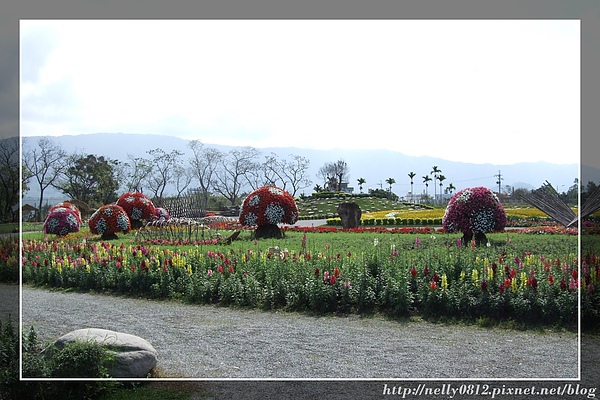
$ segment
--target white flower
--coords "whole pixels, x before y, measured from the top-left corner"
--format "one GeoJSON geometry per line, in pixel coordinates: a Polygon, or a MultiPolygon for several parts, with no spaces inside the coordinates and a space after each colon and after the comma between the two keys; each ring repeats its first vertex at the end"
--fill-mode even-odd
{"type": "Polygon", "coordinates": [[[276,187],[269,187],[269,190],[272,194],[277,195],[283,195],[283,191],[280,189],[276,187]]]}
{"type": "Polygon", "coordinates": [[[281,222],[283,218],[285,215],[285,211],[279,204],[271,203],[270,202],[265,209],[265,215],[267,219],[271,224],[275,225],[281,222]]]}
{"type": "Polygon", "coordinates": [[[252,226],[256,225],[256,220],[257,222],[258,217],[256,214],[252,213],[247,213],[245,216],[245,224],[248,226],[252,226]]]}
{"type": "Polygon", "coordinates": [[[258,195],[253,195],[249,200],[248,205],[253,207],[258,205],[260,202],[260,196],[258,195]]]}
{"type": "Polygon", "coordinates": [[[378,246],[379,242],[377,238],[375,238],[374,241],[374,245],[375,247],[378,246]]]}

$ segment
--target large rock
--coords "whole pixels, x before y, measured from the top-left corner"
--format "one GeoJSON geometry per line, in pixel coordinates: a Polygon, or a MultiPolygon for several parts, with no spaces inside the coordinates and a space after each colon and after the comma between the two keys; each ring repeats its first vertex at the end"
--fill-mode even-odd
{"type": "Polygon", "coordinates": [[[360,223],[362,212],[359,206],[354,202],[343,202],[338,205],[337,212],[341,219],[343,228],[347,229],[352,228],[356,228],[360,226],[360,223]]]}
{"type": "Polygon", "coordinates": [[[93,341],[104,346],[109,351],[113,353],[114,361],[108,368],[111,377],[120,378],[142,378],[147,377],[148,373],[157,365],[157,353],[151,344],[144,339],[134,335],[102,329],[92,328],[86,328],[73,331],[68,333],[56,340],[55,345],[59,349],[63,347],[67,344],[74,341],[87,342],[93,341]]]}

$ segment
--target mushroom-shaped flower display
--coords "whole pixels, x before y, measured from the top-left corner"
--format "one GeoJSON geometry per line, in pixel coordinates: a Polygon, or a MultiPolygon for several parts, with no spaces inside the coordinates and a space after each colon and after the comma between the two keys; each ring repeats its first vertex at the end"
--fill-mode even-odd
{"type": "Polygon", "coordinates": [[[51,207],[48,213],[51,213],[56,210],[62,208],[67,208],[73,210],[80,224],[82,223],[81,214],[81,212],[78,207],[74,204],[68,201],[63,201],[51,207]]]}
{"type": "Polygon", "coordinates": [[[256,226],[255,237],[260,238],[274,237],[276,238],[283,237],[278,224],[294,224],[298,219],[298,210],[294,199],[287,191],[275,186],[263,186],[250,193],[243,202],[242,208],[239,219],[242,225],[252,227],[256,226]]]}
{"type": "Polygon", "coordinates": [[[131,225],[129,217],[122,207],[115,204],[101,206],[97,211],[93,213],[88,222],[91,233],[101,235],[103,239],[107,240],[117,238],[116,233],[121,232],[127,233],[131,229],[131,225]]]}
{"type": "Polygon", "coordinates": [[[443,218],[443,226],[446,231],[451,232],[460,231],[464,234],[462,239],[464,243],[470,242],[475,234],[476,245],[487,244],[487,240],[485,233],[502,230],[506,225],[507,220],[504,208],[495,194],[490,190],[484,187],[475,187],[473,188],[466,188],[456,193],[449,202],[443,218]]]}
{"type": "Polygon", "coordinates": [[[147,220],[151,220],[155,218],[155,207],[151,200],[147,196],[140,192],[126,192],[118,200],[116,204],[123,208],[129,217],[133,228],[138,228],[142,226],[142,221],[147,220]]]}
{"type": "Polygon", "coordinates": [[[64,204],[53,206],[48,213],[45,220],[43,230],[47,234],[65,235],[69,233],[77,232],[80,230],[81,220],[78,209],[75,206],[71,207],[64,204]]]}

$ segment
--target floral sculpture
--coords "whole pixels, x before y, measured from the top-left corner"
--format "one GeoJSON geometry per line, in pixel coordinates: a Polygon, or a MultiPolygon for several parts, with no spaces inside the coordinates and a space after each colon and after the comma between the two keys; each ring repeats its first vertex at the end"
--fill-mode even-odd
{"type": "Polygon", "coordinates": [[[48,213],[45,220],[43,229],[46,234],[66,235],[66,234],[80,231],[81,217],[78,208],[69,202],[64,202],[56,205],[51,208],[48,213]]]}
{"type": "Polygon", "coordinates": [[[123,208],[115,204],[101,206],[97,211],[93,213],[88,222],[91,233],[101,235],[102,239],[107,240],[117,238],[116,233],[121,232],[127,233],[131,229],[131,225],[129,217],[123,208]]]}
{"type": "Polygon", "coordinates": [[[75,214],[80,224],[81,224],[82,221],[81,216],[81,212],[78,207],[74,204],[68,201],[64,201],[60,203],[59,203],[54,206],[50,208],[49,213],[50,213],[61,208],[67,208],[73,211],[74,211],[75,214]]]}
{"type": "Polygon", "coordinates": [[[154,212],[155,219],[161,220],[159,219],[167,220],[167,222],[170,218],[170,215],[168,211],[164,208],[160,207],[155,207],[155,214],[154,212]]]}
{"type": "Polygon", "coordinates": [[[298,210],[293,197],[287,191],[275,186],[263,186],[250,193],[243,202],[242,208],[239,219],[241,224],[245,226],[252,227],[256,226],[255,237],[260,238],[279,238],[283,236],[278,224],[294,224],[298,219],[298,210]]]}
{"type": "Polygon", "coordinates": [[[487,244],[487,239],[485,233],[502,230],[506,225],[506,214],[504,208],[495,194],[490,190],[484,187],[476,187],[472,188],[466,188],[456,193],[451,199],[445,211],[443,219],[443,226],[446,231],[450,232],[461,231],[463,234],[462,240],[464,244],[472,241],[475,234],[475,241],[477,245],[487,244]]]}
{"type": "Polygon", "coordinates": [[[147,196],[140,192],[126,192],[118,200],[116,204],[124,209],[129,217],[133,228],[138,228],[142,226],[142,221],[155,219],[155,207],[151,200],[147,196]]]}

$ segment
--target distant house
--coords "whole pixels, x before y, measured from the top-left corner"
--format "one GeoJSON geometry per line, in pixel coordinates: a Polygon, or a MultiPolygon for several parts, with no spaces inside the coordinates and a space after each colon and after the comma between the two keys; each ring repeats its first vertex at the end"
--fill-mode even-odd
{"type": "Polygon", "coordinates": [[[348,187],[349,183],[347,182],[343,182],[340,184],[339,191],[337,188],[337,182],[335,185],[329,184],[326,185],[326,190],[331,191],[337,191],[344,192],[349,194],[353,194],[354,188],[349,186],[348,187]]]}
{"type": "MultiPolygon", "coordinates": [[[[36,217],[38,210],[37,208],[29,204],[23,204],[21,208],[22,212],[22,214],[23,222],[34,221],[36,220],[36,217]]],[[[18,205],[17,205],[13,207],[14,211],[18,210],[18,205]]]]}

